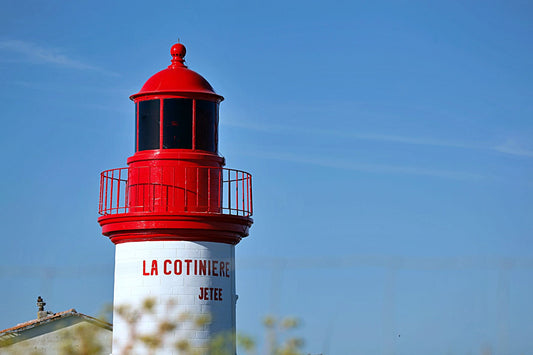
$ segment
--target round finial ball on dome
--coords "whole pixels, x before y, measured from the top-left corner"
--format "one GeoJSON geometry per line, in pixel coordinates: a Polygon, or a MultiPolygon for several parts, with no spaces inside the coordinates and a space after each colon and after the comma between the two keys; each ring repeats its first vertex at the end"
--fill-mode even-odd
{"type": "Polygon", "coordinates": [[[172,56],[176,56],[183,59],[186,53],[186,49],[184,45],[180,43],[176,43],[171,47],[171,51],[170,52],[172,56]]]}

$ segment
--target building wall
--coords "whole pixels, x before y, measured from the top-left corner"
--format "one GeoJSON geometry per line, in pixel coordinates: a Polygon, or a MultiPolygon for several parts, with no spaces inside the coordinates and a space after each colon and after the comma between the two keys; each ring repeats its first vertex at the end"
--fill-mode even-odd
{"type": "Polygon", "coordinates": [[[54,355],[61,354],[63,349],[70,348],[74,349],[74,353],[83,353],[84,348],[88,350],[87,353],[98,355],[108,355],[111,353],[112,335],[112,331],[93,324],[77,317],[69,317],[69,318],[57,320],[44,324],[38,325],[32,328],[21,331],[19,336],[12,339],[16,342],[8,346],[0,347],[0,355],[24,355],[28,354],[49,355],[54,355]]]}

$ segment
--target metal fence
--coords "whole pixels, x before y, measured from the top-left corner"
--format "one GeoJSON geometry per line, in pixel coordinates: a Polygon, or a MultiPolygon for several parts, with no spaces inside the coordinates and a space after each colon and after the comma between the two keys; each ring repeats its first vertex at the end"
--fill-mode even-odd
{"type": "Polygon", "coordinates": [[[198,212],[230,215],[249,216],[253,215],[252,196],[252,183],[250,174],[239,170],[213,167],[184,167],[164,166],[152,167],[139,167],[120,168],[103,171],[100,176],[100,190],[99,213],[104,215],[139,212],[148,213],[198,212]]]}

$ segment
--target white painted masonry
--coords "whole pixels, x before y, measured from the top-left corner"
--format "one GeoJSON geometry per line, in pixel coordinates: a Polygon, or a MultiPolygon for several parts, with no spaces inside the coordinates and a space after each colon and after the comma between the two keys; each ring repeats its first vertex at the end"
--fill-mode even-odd
{"type": "Polygon", "coordinates": [[[139,309],[144,301],[151,298],[155,301],[154,314],[144,314],[137,330],[138,334],[149,334],[154,332],[158,324],[166,320],[175,321],[186,314],[190,315],[189,319],[179,323],[178,328],[170,333],[158,354],[179,354],[174,345],[177,341],[187,339],[196,349],[204,348],[205,342],[222,333],[234,336],[235,328],[235,305],[236,301],[234,245],[210,242],[166,241],[146,241],[116,244],[113,331],[113,354],[120,355],[131,337],[129,323],[118,315],[118,307],[123,306],[139,309]],[[193,319],[206,314],[212,318],[210,324],[200,327],[194,324],[193,319]]]}

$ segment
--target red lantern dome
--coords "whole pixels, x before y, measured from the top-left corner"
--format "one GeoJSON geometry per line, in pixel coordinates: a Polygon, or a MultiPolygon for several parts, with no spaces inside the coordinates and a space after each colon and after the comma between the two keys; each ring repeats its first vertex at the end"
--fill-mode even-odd
{"type": "Polygon", "coordinates": [[[208,81],[199,74],[187,68],[184,58],[186,53],[185,46],[180,43],[176,43],[171,48],[171,53],[172,57],[171,64],[165,69],[155,74],[150,78],[146,82],[138,93],[129,97],[136,102],[140,98],[146,99],[153,96],[168,95],[187,97],[193,96],[197,98],[202,97],[207,100],[219,102],[225,99],[216,93],[208,81]]]}

